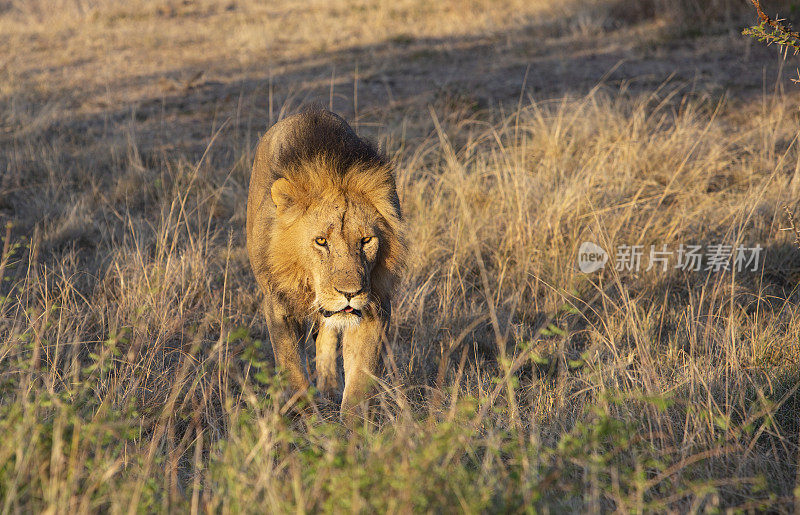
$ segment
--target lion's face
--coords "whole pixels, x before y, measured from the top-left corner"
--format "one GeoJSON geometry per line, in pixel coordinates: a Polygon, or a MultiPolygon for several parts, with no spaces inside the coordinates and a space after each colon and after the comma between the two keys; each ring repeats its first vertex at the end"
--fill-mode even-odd
{"type": "Polygon", "coordinates": [[[341,197],[332,201],[326,201],[310,208],[300,222],[302,238],[300,243],[312,282],[315,296],[315,306],[323,316],[325,323],[341,326],[359,323],[363,310],[370,300],[370,276],[377,257],[380,241],[377,224],[378,214],[368,204],[341,197]]]}
{"type": "MultiPolygon", "coordinates": [[[[308,202],[299,203],[292,201],[284,204],[279,217],[279,240],[285,242],[284,251],[303,273],[302,281],[312,290],[313,298],[312,308],[321,314],[323,323],[341,328],[360,323],[364,310],[377,301],[372,294],[372,273],[379,256],[382,236],[383,219],[372,204],[354,195],[346,195],[342,192],[333,193],[329,191],[326,195],[317,196],[308,202]]],[[[282,201],[274,191],[279,205],[282,201]]]]}
{"type": "Polygon", "coordinates": [[[404,248],[401,238],[401,219],[393,181],[388,169],[353,169],[343,176],[325,173],[325,166],[318,165],[295,173],[291,180],[279,177],[271,186],[270,195],[275,208],[268,253],[269,281],[270,287],[292,297],[296,310],[306,311],[303,316],[318,316],[322,323],[339,329],[358,324],[364,319],[373,317],[388,309],[389,295],[402,263],[404,248]]]}

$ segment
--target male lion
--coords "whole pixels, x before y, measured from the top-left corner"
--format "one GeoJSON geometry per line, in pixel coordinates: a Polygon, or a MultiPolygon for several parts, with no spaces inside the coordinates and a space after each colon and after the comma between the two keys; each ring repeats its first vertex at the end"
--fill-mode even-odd
{"type": "Polygon", "coordinates": [[[344,388],[340,410],[345,413],[365,399],[378,362],[383,331],[389,321],[391,292],[400,272],[405,251],[402,216],[393,175],[387,159],[369,143],[359,138],[340,116],[317,107],[275,123],[258,144],[252,172],[247,207],[247,248],[254,274],[265,297],[263,306],[277,365],[287,373],[291,387],[299,391],[311,386],[301,363],[299,347],[308,331],[316,330],[316,370],[318,391],[328,396],[336,396],[339,387],[336,367],[337,345],[341,338],[344,367],[344,388]]]}

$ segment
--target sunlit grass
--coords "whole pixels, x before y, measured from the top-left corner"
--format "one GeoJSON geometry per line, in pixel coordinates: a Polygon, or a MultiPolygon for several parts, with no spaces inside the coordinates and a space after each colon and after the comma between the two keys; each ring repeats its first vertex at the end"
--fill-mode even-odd
{"type": "MultiPolygon", "coordinates": [[[[431,113],[432,137],[416,151],[394,154],[413,247],[408,276],[399,292],[372,417],[350,435],[327,410],[299,416],[279,403],[253,284],[239,234],[247,171],[235,155],[233,168],[213,166],[215,140],[200,163],[162,161],[132,174],[148,176],[145,210],[128,203],[141,192],[96,193],[113,220],[77,224],[71,241],[52,228],[29,237],[10,228],[3,256],[2,347],[3,403],[0,482],[5,510],[63,508],[121,510],[133,503],[146,510],[183,507],[249,511],[262,506],[285,510],[520,510],[533,506],[557,509],[663,509],[788,502],[793,486],[798,326],[796,301],[797,255],[789,234],[780,231],[783,203],[796,208],[797,154],[792,107],[776,97],[732,130],[727,105],[694,101],[675,111],[657,95],[627,101],[594,93],[576,100],[524,106],[508,117],[480,123],[431,113]],[[616,272],[611,266],[591,276],[576,270],[577,247],[592,240],[610,249],[623,243],[738,242],[764,245],[767,261],[760,273],[616,272]],[[84,271],[95,255],[97,272],[84,271]]],[[[134,145],[126,153],[130,169],[143,166],[134,145]]]]}
{"type": "MultiPolygon", "coordinates": [[[[305,63],[341,52],[424,41],[447,47],[450,37],[486,39],[514,47],[520,24],[560,45],[591,40],[663,3],[595,2],[575,3],[497,2],[310,3],[312,25],[293,11],[255,2],[55,2],[59,16],[45,2],[12,2],[6,11],[0,0],[0,34],[8,34],[13,56],[0,68],[0,221],[0,323],[0,512],[180,511],[267,512],[327,511],[432,512],[789,510],[795,503],[797,475],[800,256],[788,214],[800,212],[797,97],[780,91],[747,99],[707,96],[675,81],[641,94],[605,86],[544,101],[523,94],[510,105],[485,107],[467,92],[442,89],[421,109],[400,99],[384,110],[367,105],[358,130],[374,135],[393,160],[412,247],[406,276],[397,293],[370,414],[349,431],[334,410],[301,399],[295,406],[284,403],[244,244],[245,201],[254,144],[267,121],[295,108],[297,97],[275,106],[264,63],[271,59],[305,63]],[[762,246],[764,260],[756,272],[721,273],[659,268],[617,272],[612,259],[619,245],[667,246],[675,252],[681,244],[762,246]],[[175,73],[176,63],[207,69],[205,78],[256,69],[261,84],[231,99],[186,104],[181,113],[137,105],[138,100],[188,95],[195,69],[175,73]],[[578,247],[588,240],[611,252],[612,262],[591,275],[578,271],[578,247]]],[[[690,14],[697,2],[663,2],[665,6],[690,14]]],[[[722,18],[736,16],[739,8],[720,0],[722,18]]],[[[333,76],[329,95],[347,96],[333,76]]],[[[429,57],[404,53],[417,67],[429,57]]]]}

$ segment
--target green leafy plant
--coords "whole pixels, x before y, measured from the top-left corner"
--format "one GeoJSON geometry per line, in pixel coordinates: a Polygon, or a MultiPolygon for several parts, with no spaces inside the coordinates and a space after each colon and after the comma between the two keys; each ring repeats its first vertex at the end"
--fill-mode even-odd
{"type": "Polygon", "coordinates": [[[782,23],[784,20],[773,18],[764,13],[759,0],[751,0],[755,7],[760,21],[759,25],[749,27],[743,30],[743,34],[753,37],[759,41],[777,45],[786,51],[792,50],[795,54],[800,52],[800,33],[794,31],[787,27],[782,23]]]}

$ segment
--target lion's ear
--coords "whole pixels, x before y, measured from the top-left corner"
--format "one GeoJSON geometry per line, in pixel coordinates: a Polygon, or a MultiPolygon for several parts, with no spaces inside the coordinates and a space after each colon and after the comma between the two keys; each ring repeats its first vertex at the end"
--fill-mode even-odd
{"type": "Polygon", "coordinates": [[[285,210],[289,206],[293,199],[293,191],[290,182],[284,178],[278,178],[273,184],[271,188],[271,198],[278,212],[285,210]]]}

